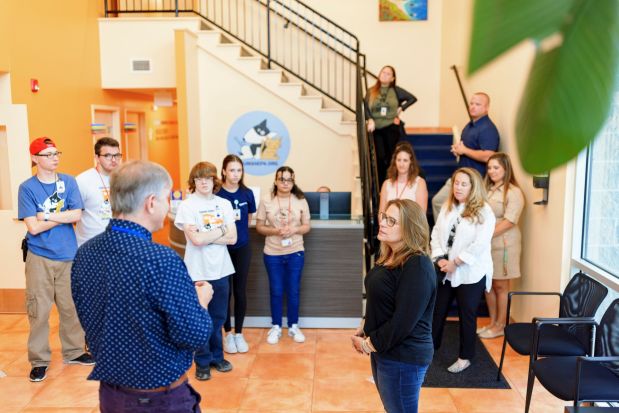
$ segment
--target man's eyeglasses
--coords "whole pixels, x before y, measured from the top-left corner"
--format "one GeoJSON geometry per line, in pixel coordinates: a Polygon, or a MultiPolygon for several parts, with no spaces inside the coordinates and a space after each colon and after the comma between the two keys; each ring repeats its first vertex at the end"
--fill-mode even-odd
{"type": "Polygon", "coordinates": [[[281,183],[291,184],[294,183],[294,179],[290,178],[278,178],[277,180],[281,183]]]}
{"type": "Polygon", "coordinates": [[[49,159],[51,159],[55,157],[60,157],[62,154],[62,152],[50,152],[52,153],[42,154],[35,154],[35,156],[41,157],[45,157],[49,159]]]}
{"type": "Polygon", "coordinates": [[[211,177],[205,177],[203,178],[194,178],[194,183],[198,184],[201,183],[206,183],[213,180],[213,178],[211,177]]]}
{"type": "Polygon", "coordinates": [[[384,221],[385,221],[388,227],[393,227],[399,222],[394,218],[392,217],[387,215],[386,213],[380,212],[378,216],[379,219],[379,223],[381,223],[384,221]]]}
{"type": "Polygon", "coordinates": [[[117,153],[115,154],[111,154],[99,155],[97,156],[105,158],[108,161],[112,159],[118,160],[122,159],[122,155],[121,153],[117,153]]]}

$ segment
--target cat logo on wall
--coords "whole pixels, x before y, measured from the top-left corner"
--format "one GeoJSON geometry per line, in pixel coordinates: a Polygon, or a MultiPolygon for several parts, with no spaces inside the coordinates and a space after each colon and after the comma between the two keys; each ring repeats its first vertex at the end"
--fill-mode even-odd
{"type": "Polygon", "coordinates": [[[265,175],[273,173],[276,169],[284,164],[289,154],[290,148],[290,140],[287,128],[280,119],[267,112],[256,111],[246,113],[238,118],[232,125],[228,133],[228,152],[239,156],[243,160],[246,173],[253,175],[265,175]]]}
{"type": "Polygon", "coordinates": [[[279,147],[281,141],[276,132],[272,132],[268,127],[266,118],[264,120],[247,131],[243,138],[243,146],[238,154],[242,160],[253,159],[262,159],[277,160],[277,150],[279,147]]]}

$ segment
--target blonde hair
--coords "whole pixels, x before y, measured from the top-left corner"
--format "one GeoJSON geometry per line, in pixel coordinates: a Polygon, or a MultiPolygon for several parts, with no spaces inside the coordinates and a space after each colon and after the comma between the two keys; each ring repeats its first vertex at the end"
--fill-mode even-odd
{"type": "Polygon", "coordinates": [[[453,174],[451,186],[450,190],[450,194],[446,202],[447,211],[451,211],[454,206],[459,204],[454,195],[453,187],[455,183],[455,178],[457,174],[464,174],[469,177],[471,185],[471,190],[464,204],[465,204],[463,213],[461,214],[462,218],[466,218],[473,222],[482,223],[482,211],[487,199],[486,193],[481,176],[478,171],[472,168],[465,167],[457,169],[453,174]]]}
{"type": "Polygon", "coordinates": [[[406,199],[395,199],[388,202],[386,208],[388,208],[393,205],[397,207],[399,211],[399,223],[401,231],[403,244],[401,248],[394,250],[385,242],[381,243],[380,254],[376,264],[391,268],[402,267],[409,258],[414,255],[429,255],[429,227],[425,213],[422,209],[416,202],[406,199]]]}

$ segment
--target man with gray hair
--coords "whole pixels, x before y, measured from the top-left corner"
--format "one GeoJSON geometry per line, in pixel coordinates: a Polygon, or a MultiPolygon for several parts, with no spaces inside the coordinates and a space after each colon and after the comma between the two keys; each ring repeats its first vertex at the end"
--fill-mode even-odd
{"type": "Polygon", "coordinates": [[[172,249],[152,242],[152,232],[161,229],[169,208],[169,198],[172,182],[166,170],[154,162],[133,161],[120,166],[112,173],[110,181],[110,198],[113,217],[105,230],[78,249],[72,270],[72,292],[80,321],[84,329],[89,347],[97,363],[88,379],[100,381],[100,412],[142,411],[175,412],[200,412],[200,395],[188,384],[186,372],[192,364],[193,352],[207,344],[212,328],[211,319],[206,309],[212,296],[212,289],[208,283],[193,284],[183,261],[172,249]]]}

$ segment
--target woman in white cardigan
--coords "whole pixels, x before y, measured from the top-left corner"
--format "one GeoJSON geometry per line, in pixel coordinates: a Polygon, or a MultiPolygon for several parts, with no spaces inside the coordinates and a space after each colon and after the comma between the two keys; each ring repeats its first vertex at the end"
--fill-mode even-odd
{"type": "Polygon", "coordinates": [[[476,312],[484,290],[489,291],[491,286],[493,269],[491,254],[491,242],[495,224],[495,216],[487,201],[481,175],[473,168],[459,168],[452,176],[452,185],[449,198],[442,207],[431,236],[432,258],[436,265],[438,281],[438,289],[432,331],[435,349],[440,348],[444,325],[450,305],[455,297],[458,306],[460,342],[458,359],[447,370],[453,373],[459,373],[470,366],[475,352],[476,326],[476,312]]]}

